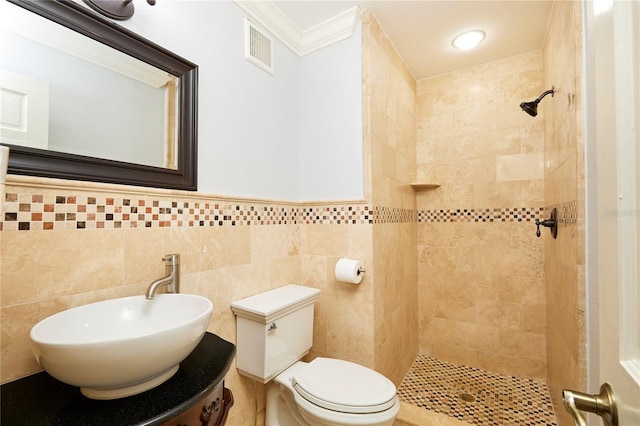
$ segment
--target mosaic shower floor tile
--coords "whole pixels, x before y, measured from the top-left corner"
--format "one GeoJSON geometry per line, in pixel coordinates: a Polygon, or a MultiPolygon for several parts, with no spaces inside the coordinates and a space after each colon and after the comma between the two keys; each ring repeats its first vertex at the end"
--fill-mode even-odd
{"type": "Polygon", "coordinates": [[[547,386],[544,382],[537,380],[501,375],[466,366],[449,363],[424,355],[418,356],[398,389],[398,395],[402,401],[476,425],[558,426],[547,386]]]}

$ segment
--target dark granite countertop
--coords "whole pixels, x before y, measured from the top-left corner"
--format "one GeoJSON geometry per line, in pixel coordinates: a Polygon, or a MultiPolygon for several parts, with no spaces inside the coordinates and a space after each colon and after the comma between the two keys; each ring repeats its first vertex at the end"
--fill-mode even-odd
{"type": "Polygon", "coordinates": [[[93,426],[160,425],[189,409],[223,380],[231,364],[235,351],[235,345],[211,333],[206,333],[199,345],[180,365],[179,369],[174,376],[160,386],[134,396],[113,400],[91,400],[81,394],[79,388],[65,384],[55,379],[44,371],[3,385],[0,390],[1,407],[0,422],[3,426],[23,425],[36,426],[54,425],[75,426],[93,426]]]}

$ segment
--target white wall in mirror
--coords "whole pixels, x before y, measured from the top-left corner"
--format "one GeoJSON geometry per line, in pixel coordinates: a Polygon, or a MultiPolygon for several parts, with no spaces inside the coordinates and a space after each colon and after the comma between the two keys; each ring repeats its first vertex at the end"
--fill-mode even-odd
{"type": "MultiPolygon", "coordinates": [[[[45,133],[44,142],[35,143],[30,140],[17,141],[15,134],[2,130],[2,142],[62,152],[159,167],[175,168],[175,145],[176,135],[175,114],[175,77],[155,68],[7,2],[2,2],[3,18],[0,22],[0,68],[8,75],[20,75],[24,79],[36,80],[48,85],[48,98],[43,97],[39,100],[31,94],[27,99],[28,111],[48,109],[48,128],[43,120],[36,127],[40,133],[45,133]]],[[[3,88],[3,105],[10,100],[9,93],[20,93],[21,86],[17,86],[14,79],[2,78],[0,84],[3,88]]]]}

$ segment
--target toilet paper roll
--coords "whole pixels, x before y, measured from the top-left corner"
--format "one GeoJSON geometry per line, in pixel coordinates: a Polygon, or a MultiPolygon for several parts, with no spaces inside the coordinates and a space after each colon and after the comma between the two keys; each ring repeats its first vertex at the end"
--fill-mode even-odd
{"type": "Polygon", "coordinates": [[[357,284],[361,282],[364,274],[364,269],[361,262],[356,260],[345,258],[340,258],[336,264],[335,269],[335,278],[339,281],[350,283],[357,284]]]}

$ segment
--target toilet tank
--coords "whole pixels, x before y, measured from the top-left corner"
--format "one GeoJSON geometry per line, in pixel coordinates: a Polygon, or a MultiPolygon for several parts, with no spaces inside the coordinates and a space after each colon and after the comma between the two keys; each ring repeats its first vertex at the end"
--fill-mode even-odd
{"type": "Polygon", "coordinates": [[[313,344],[313,327],[314,305],[321,290],[292,284],[233,302],[230,307],[236,316],[237,328],[237,367],[240,373],[262,383],[266,383],[307,354],[313,344]]]}

